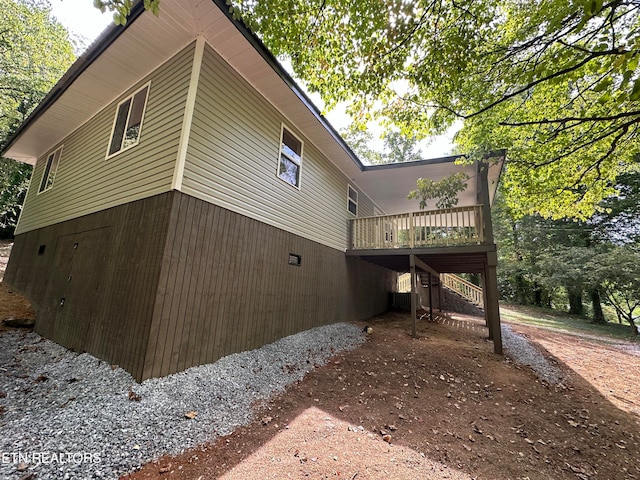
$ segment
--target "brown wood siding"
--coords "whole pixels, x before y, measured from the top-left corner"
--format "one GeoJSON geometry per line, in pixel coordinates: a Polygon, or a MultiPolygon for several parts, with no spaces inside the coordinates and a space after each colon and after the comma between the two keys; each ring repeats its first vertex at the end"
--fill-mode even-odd
{"type": "Polygon", "coordinates": [[[17,236],[5,276],[6,283],[29,296],[37,312],[36,332],[78,352],[86,351],[111,363],[120,365],[137,378],[141,378],[163,253],[172,198],[170,192],[26,233],[17,236]],[[43,255],[37,255],[41,245],[45,245],[43,255]]]}
{"type": "Polygon", "coordinates": [[[194,365],[209,363],[231,353],[254,349],[283,337],[317,326],[348,320],[367,318],[386,310],[389,292],[396,286],[394,273],[355,258],[347,258],[344,253],[223,208],[174,191],[173,209],[168,227],[167,242],[155,305],[155,318],[151,328],[143,378],[157,377],[183,370],[194,365]],[[289,253],[302,255],[301,267],[288,265],[289,253]]]}
{"type": "Polygon", "coordinates": [[[395,273],[331,248],[177,191],[173,191],[22,234],[17,236],[5,277],[7,283],[30,298],[37,312],[36,332],[70,348],[87,352],[126,369],[138,380],[165,375],[196,365],[212,362],[228,354],[257,348],[285,336],[317,326],[372,316],[386,310],[388,294],[395,287],[395,273]],[[288,265],[289,253],[300,255],[303,261],[299,267],[288,265]],[[45,246],[43,254],[37,255],[41,244],[45,246]]]}

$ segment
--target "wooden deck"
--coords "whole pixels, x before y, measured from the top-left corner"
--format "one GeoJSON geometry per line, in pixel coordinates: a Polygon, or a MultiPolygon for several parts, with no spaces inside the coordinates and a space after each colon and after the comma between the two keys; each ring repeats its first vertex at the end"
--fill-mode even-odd
{"type": "Polygon", "coordinates": [[[358,218],[351,221],[349,245],[352,250],[392,249],[444,246],[479,245],[484,244],[485,238],[483,225],[483,206],[478,204],[473,206],[452,208],[437,210],[428,210],[392,215],[358,218]]]}
{"type": "Polygon", "coordinates": [[[497,258],[487,194],[486,184],[479,199],[482,203],[470,206],[352,219],[350,223],[347,256],[354,256],[398,273],[410,272],[411,309],[414,321],[412,334],[416,336],[416,317],[417,305],[415,300],[417,271],[439,276],[444,273],[478,273],[482,275],[484,290],[474,291],[475,301],[484,306],[486,323],[489,328],[489,337],[493,340],[495,353],[502,354],[502,349],[496,272],[497,258]]]}

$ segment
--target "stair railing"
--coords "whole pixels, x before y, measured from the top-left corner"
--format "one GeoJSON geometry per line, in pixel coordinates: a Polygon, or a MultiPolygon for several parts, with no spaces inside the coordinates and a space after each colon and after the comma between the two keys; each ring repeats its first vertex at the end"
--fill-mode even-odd
{"type": "Polygon", "coordinates": [[[484,309],[484,302],[483,289],[454,274],[440,274],[440,280],[443,285],[479,307],[484,309]]]}

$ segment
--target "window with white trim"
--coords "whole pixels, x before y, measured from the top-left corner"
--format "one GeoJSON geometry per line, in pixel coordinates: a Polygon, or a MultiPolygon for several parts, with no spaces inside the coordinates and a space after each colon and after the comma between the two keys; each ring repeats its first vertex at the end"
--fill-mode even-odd
{"type": "Polygon", "coordinates": [[[139,142],[149,89],[149,83],[119,103],[117,107],[107,154],[107,159],[138,144],[139,142]]]}
{"type": "Polygon", "coordinates": [[[347,206],[348,211],[353,214],[357,216],[358,201],[358,192],[350,185],[348,185],[347,206]]]}
{"type": "Polygon", "coordinates": [[[300,177],[302,157],[303,147],[303,142],[282,125],[280,149],[277,174],[279,178],[292,185],[298,188],[300,187],[300,177]]]}
{"type": "Polygon", "coordinates": [[[63,146],[61,146],[53,152],[48,155],[45,167],[41,181],[38,193],[41,193],[52,188],[55,178],[59,164],[62,150],[63,146]]]}

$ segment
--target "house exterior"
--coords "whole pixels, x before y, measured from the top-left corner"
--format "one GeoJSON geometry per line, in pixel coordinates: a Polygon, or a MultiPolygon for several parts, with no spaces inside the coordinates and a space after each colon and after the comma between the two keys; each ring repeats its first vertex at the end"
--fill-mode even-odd
{"type": "Polygon", "coordinates": [[[109,28],[71,68],[8,143],[3,155],[35,165],[4,281],[29,297],[37,313],[36,332],[74,350],[89,353],[126,369],[139,381],[176,372],[316,326],[341,321],[367,318],[385,311],[399,272],[427,268],[423,260],[456,259],[456,271],[480,271],[495,279],[495,252],[487,213],[500,173],[503,155],[487,167],[477,164],[459,166],[451,157],[396,166],[364,167],[265,47],[246,27],[232,19],[223,0],[164,0],[159,18],[136,5],[127,25],[109,28]],[[469,208],[464,221],[412,215],[410,227],[401,215],[415,209],[405,198],[419,176],[441,177],[465,168],[473,178],[459,205],[469,208]],[[432,245],[425,241],[453,225],[466,236],[463,245],[432,245]],[[377,228],[378,245],[365,238],[377,228]]]}

